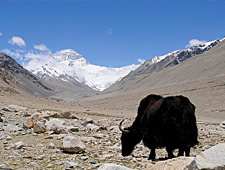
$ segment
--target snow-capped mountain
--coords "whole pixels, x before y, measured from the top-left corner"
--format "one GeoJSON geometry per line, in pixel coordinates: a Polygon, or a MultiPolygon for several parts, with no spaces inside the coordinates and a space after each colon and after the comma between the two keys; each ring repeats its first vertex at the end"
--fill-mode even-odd
{"type": "Polygon", "coordinates": [[[172,52],[162,56],[155,56],[155,57],[151,59],[146,62],[147,63],[151,65],[155,64],[163,60],[168,57],[172,56],[178,60],[183,60],[184,58],[186,59],[191,57],[192,56],[204,53],[206,51],[207,51],[216,45],[223,40],[223,39],[221,40],[216,40],[201,44],[197,46],[194,46],[190,48],[182,50],[176,50],[172,52]]]}
{"type": "Polygon", "coordinates": [[[224,39],[220,40],[217,40],[209,42],[196,46],[186,49],[181,50],[177,50],[162,56],[157,56],[147,61],[138,67],[138,68],[131,72],[121,80],[114,84],[109,88],[104,91],[107,93],[115,91],[118,91],[118,89],[124,89],[126,85],[127,87],[131,85],[134,80],[140,79],[138,78],[145,76],[147,77],[154,72],[157,72],[164,69],[168,67],[171,67],[179,64],[187,59],[197,55],[202,54],[209,50],[213,47],[220,43],[220,42],[224,40],[224,39]]]}
{"type": "Polygon", "coordinates": [[[32,72],[40,77],[40,78],[45,79],[46,76],[62,80],[63,81],[68,81],[68,78],[77,80],[77,81],[90,87],[93,89],[101,91],[107,88],[118,80],[125,76],[126,75],[131,71],[137,68],[140,65],[134,65],[134,64],[129,66],[118,68],[103,67],[91,64],[81,55],[71,49],[65,49],[67,50],[62,50],[55,53],[50,56],[51,60],[50,58],[47,63],[45,63],[40,67],[33,71],[32,72]]]}

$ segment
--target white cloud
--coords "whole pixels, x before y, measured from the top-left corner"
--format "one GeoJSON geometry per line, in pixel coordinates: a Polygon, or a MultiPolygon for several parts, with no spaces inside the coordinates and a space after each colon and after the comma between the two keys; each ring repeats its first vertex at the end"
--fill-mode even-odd
{"type": "Polygon", "coordinates": [[[49,51],[49,49],[43,44],[39,44],[41,45],[34,45],[34,48],[41,51],[49,51]]]}
{"type": "Polygon", "coordinates": [[[142,64],[147,60],[139,58],[138,61],[139,62],[142,64]]]}
{"type": "Polygon", "coordinates": [[[13,45],[16,45],[20,47],[25,46],[26,46],[26,43],[25,42],[21,37],[13,36],[8,42],[13,45]]]}
{"type": "Polygon", "coordinates": [[[25,54],[25,58],[28,59],[34,59],[45,60],[49,58],[51,56],[48,54],[39,53],[27,52],[29,53],[25,54]]]}
{"type": "Polygon", "coordinates": [[[186,45],[185,48],[188,48],[202,44],[208,42],[204,40],[193,39],[188,42],[190,43],[186,45]]]}
{"type": "Polygon", "coordinates": [[[0,31],[0,36],[2,36],[2,33],[0,31]]]}
{"type": "Polygon", "coordinates": [[[20,59],[21,61],[23,59],[23,55],[19,53],[21,52],[19,51],[14,52],[7,49],[4,49],[1,51],[7,54],[12,57],[12,56],[20,59]]]}
{"type": "Polygon", "coordinates": [[[106,32],[106,33],[110,34],[114,33],[112,31],[112,29],[113,28],[109,27],[106,32]]]}

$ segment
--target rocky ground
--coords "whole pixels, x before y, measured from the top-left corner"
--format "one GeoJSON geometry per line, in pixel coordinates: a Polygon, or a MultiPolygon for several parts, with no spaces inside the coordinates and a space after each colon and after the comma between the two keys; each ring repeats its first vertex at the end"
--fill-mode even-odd
{"type": "MultiPolygon", "coordinates": [[[[156,163],[158,161],[151,161],[147,160],[149,152],[148,148],[144,147],[142,143],[138,144],[133,152],[133,156],[125,157],[121,156],[120,130],[118,129],[118,125],[121,120],[121,118],[109,116],[96,115],[85,112],[63,112],[48,110],[41,110],[13,105],[6,105],[1,108],[0,115],[0,168],[11,169],[81,169],[98,169],[103,163],[112,163],[125,166],[134,169],[145,169],[156,163]]],[[[207,149],[219,143],[223,143],[225,139],[225,125],[219,124],[213,124],[198,122],[200,144],[191,150],[191,156],[195,156],[207,149]]],[[[159,149],[156,151],[157,159],[166,157],[165,149],[159,149]]],[[[133,119],[128,119],[124,125],[131,125],[133,119]]]]}

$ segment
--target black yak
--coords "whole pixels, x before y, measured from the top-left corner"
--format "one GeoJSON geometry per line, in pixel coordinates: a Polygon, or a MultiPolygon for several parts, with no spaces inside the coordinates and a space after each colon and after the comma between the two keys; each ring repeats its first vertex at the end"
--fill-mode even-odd
{"type": "Polygon", "coordinates": [[[127,128],[122,128],[122,124],[124,120],[120,122],[119,128],[122,132],[121,140],[122,144],[122,155],[127,156],[131,154],[135,146],[142,140],[143,140],[144,145],[151,149],[149,159],[155,160],[155,148],[161,148],[166,147],[166,151],[168,152],[168,158],[174,158],[173,151],[175,149],[179,149],[178,156],[183,156],[185,151],[185,156],[189,156],[190,152],[190,148],[198,144],[198,131],[196,123],[195,111],[195,107],[189,100],[189,99],[183,96],[174,96],[164,98],[158,95],[154,95],[152,94],[143,99],[140,103],[138,110],[138,114],[135,120],[131,126],[127,128]]]}

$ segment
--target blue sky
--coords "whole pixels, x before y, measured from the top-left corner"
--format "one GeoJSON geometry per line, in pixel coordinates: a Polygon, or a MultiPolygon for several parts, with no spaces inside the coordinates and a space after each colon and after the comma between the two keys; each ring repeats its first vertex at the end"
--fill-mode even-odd
{"type": "Polygon", "coordinates": [[[43,53],[43,49],[40,45],[53,53],[68,48],[73,49],[84,56],[90,63],[103,66],[119,67],[134,64],[138,64],[138,59],[142,59],[147,60],[155,56],[160,56],[178,49],[185,49],[191,39],[196,39],[200,41],[211,41],[217,39],[222,39],[225,34],[225,1],[221,0],[121,0],[16,0],[0,0],[0,51],[6,52],[7,50],[11,52],[11,56],[16,59],[19,63],[25,63],[31,59],[24,56],[28,53],[43,53]],[[36,45],[36,50],[33,45],[36,45]]]}

